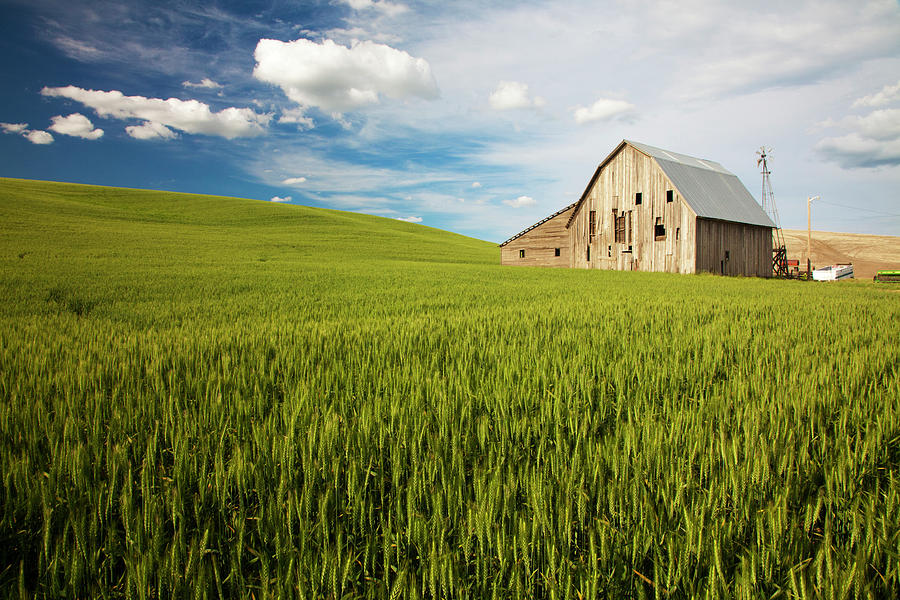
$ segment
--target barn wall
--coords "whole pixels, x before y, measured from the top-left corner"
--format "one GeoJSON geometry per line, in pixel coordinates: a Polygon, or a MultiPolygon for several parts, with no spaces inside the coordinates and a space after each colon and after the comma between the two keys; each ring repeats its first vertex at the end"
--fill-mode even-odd
{"type": "Polygon", "coordinates": [[[569,227],[572,251],[572,266],[579,268],[655,271],[679,273],[695,273],[695,214],[683,200],[670,181],[652,158],[626,144],[617,154],[604,165],[569,227]],[[626,213],[626,242],[615,242],[614,207],[620,215],[626,213]],[[656,240],[655,227],[658,216],[666,230],[665,239],[656,240]],[[596,211],[596,233],[591,241],[589,232],[590,211],[596,211]],[[673,190],[673,202],[667,202],[667,190],[673,190]],[[639,191],[642,195],[642,203],[637,205],[635,195],[639,191]]]}
{"type": "Polygon", "coordinates": [[[719,274],[767,277],[772,276],[772,228],[746,224],[699,218],[697,222],[697,270],[719,274]],[[726,251],[729,255],[726,261],[726,251]]]}
{"type": "Polygon", "coordinates": [[[574,207],[559,214],[501,247],[501,265],[556,267],[570,267],[571,258],[570,237],[565,227],[574,207]],[[560,257],[555,257],[555,248],[560,248],[560,257]],[[525,250],[525,257],[520,259],[520,250],[525,250]]]}

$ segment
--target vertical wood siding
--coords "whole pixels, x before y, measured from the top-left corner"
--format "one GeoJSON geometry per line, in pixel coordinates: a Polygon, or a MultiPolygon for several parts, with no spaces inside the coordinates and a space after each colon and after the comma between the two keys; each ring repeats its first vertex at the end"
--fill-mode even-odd
{"type": "Polygon", "coordinates": [[[506,265],[554,267],[571,267],[571,259],[570,236],[565,227],[574,207],[559,214],[501,247],[501,264],[506,265]],[[555,248],[560,248],[560,257],[555,257],[555,248]],[[520,250],[525,250],[525,257],[520,259],[520,250]]]}
{"type": "Polygon", "coordinates": [[[697,219],[697,270],[727,275],[734,275],[768,277],[772,276],[772,233],[770,228],[747,224],[705,219],[697,219]],[[726,251],[729,255],[726,261],[726,251]]]}
{"type": "Polygon", "coordinates": [[[569,228],[573,267],[619,270],[663,271],[677,273],[695,273],[695,214],[675,190],[673,203],[666,203],[666,192],[675,188],[652,158],[626,144],[603,168],[588,192],[569,228]],[[614,207],[619,215],[626,214],[626,235],[630,228],[631,237],[623,243],[615,242],[614,207]],[[587,223],[591,211],[597,211],[597,235],[590,242],[587,223]],[[657,216],[661,218],[666,230],[665,240],[655,240],[655,228],[657,216]],[[639,191],[642,195],[642,204],[635,204],[635,195],[639,191]],[[587,249],[590,244],[590,261],[587,260],[587,249]]]}

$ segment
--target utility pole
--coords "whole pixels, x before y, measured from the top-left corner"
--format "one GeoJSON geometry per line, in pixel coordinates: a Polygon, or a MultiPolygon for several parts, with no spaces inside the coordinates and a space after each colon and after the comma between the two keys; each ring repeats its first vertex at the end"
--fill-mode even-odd
{"type": "Polygon", "coordinates": [[[811,275],[811,262],[810,258],[811,254],[811,205],[812,201],[820,199],[820,196],[813,197],[808,197],[807,200],[808,224],[807,249],[807,280],[811,275]]]}

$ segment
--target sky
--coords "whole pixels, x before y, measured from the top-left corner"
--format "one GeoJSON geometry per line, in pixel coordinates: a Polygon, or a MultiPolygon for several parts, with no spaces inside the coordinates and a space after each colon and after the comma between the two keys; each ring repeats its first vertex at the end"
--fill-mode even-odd
{"type": "Polygon", "coordinates": [[[701,0],[483,1],[320,0],[203,0],[0,0],[0,176],[232,196],[354,211],[419,223],[498,243],[579,198],[597,166],[624,138],[720,163],[737,176],[759,201],[762,188],[756,152],[766,146],[780,225],[804,230],[811,195],[814,230],[900,235],[900,4],[899,0],[738,2],[701,0]]]}

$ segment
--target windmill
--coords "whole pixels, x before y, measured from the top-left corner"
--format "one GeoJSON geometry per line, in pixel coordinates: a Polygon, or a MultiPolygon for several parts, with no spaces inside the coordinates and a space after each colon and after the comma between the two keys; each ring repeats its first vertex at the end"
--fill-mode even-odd
{"type": "Polygon", "coordinates": [[[770,178],[771,173],[768,167],[768,159],[773,150],[762,146],[756,153],[758,157],[756,165],[762,167],[762,185],[761,202],[763,210],[772,220],[775,225],[773,232],[773,272],[776,277],[789,277],[784,239],[779,220],[770,178]]]}

